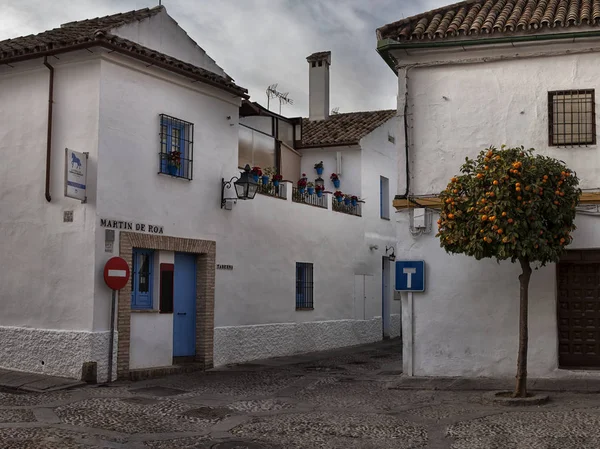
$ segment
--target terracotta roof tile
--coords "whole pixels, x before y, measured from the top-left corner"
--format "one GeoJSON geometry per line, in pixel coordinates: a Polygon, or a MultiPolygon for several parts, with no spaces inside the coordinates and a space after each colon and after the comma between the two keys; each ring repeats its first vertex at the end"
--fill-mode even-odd
{"type": "Polygon", "coordinates": [[[381,125],[396,115],[396,110],[377,110],[379,111],[358,112],[335,114],[324,120],[311,121],[305,117],[302,121],[302,147],[311,147],[348,144],[346,145],[353,145],[358,144],[361,139],[381,125]]]}
{"type": "Polygon", "coordinates": [[[378,39],[391,39],[399,41],[440,39],[447,40],[493,34],[502,35],[518,32],[532,32],[559,33],[561,28],[589,26],[600,27],[600,0],[467,0],[434,10],[385,25],[377,30],[378,39]]]}
{"type": "Polygon", "coordinates": [[[97,18],[67,23],[58,28],[53,29],[37,34],[0,41],[0,64],[69,51],[82,47],[103,46],[135,57],[152,60],[169,70],[184,74],[246,97],[247,90],[235,84],[231,78],[222,76],[172,57],[136,43],[110,34],[110,30],[122,25],[146,19],[160,12],[164,8],[160,7],[148,8],[97,18]]]}

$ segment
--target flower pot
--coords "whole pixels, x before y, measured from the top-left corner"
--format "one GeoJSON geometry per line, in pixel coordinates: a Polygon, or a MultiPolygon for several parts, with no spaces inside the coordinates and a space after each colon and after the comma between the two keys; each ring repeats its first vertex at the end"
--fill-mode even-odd
{"type": "Polygon", "coordinates": [[[316,171],[319,176],[321,176],[323,173],[324,169],[323,167],[320,167],[316,168],[316,171]]]}
{"type": "Polygon", "coordinates": [[[267,185],[269,182],[269,176],[265,176],[263,175],[262,177],[262,181],[263,185],[267,185]]]}
{"type": "Polygon", "coordinates": [[[173,175],[177,175],[179,168],[175,165],[170,164],[166,166],[169,174],[173,175]]]}
{"type": "Polygon", "coordinates": [[[257,175],[252,175],[253,177],[254,182],[258,183],[259,181],[259,176],[257,175]]]}
{"type": "Polygon", "coordinates": [[[340,203],[343,201],[343,197],[336,197],[337,202],[340,203]]]}
{"type": "Polygon", "coordinates": [[[274,187],[278,187],[280,182],[279,180],[273,180],[272,182],[274,187]]]}
{"type": "Polygon", "coordinates": [[[344,198],[344,201],[345,205],[349,205],[351,201],[350,199],[346,198],[344,198]]]}
{"type": "Polygon", "coordinates": [[[304,194],[305,192],[305,188],[303,187],[299,187],[298,189],[298,193],[300,194],[304,194]]]}
{"type": "Polygon", "coordinates": [[[307,190],[309,195],[313,195],[315,191],[314,187],[308,187],[307,190]]]}
{"type": "Polygon", "coordinates": [[[340,186],[340,181],[339,179],[335,179],[334,181],[333,179],[333,183],[335,188],[339,188],[340,186]]]}
{"type": "Polygon", "coordinates": [[[323,196],[323,192],[322,190],[318,190],[317,192],[316,190],[317,197],[320,198],[323,196]]]}
{"type": "Polygon", "coordinates": [[[358,205],[357,204],[357,200],[356,199],[352,199],[351,201],[351,205],[354,206],[358,205]]]}

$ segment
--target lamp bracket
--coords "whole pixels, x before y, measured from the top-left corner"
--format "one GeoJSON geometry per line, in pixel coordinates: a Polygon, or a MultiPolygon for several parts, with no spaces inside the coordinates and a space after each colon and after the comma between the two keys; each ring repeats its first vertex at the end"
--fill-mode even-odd
{"type": "Polygon", "coordinates": [[[228,200],[231,201],[237,201],[237,197],[233,197],[227,198],[225,196],[225,189],[231,189],[233,181],[239,180],[239,178],[235,176],[233,176],[229,181],[225,181],[225,180],[226,179],[222,178],[221,201],[221,210],[225,207],[228,200]]]}

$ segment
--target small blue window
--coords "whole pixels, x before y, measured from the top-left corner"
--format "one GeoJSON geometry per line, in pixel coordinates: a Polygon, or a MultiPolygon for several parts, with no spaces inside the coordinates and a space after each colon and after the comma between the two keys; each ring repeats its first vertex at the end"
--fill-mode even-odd
{"type": "Polygon", "coordinates": [[[296,309],[299,310],[314,309],[313,298],[313,263],[296,263],[296,309]]]}
{"type": "Polygon", "coordinates": [[[389,190],[389,179],[380,175],[380,217],[383,219],[389,219],[390,217],[389,190]]]}
{"type": "Polygon", "coordinates": [[[152,292],[153,264],[153,250],[133,249],[133,259],[131,281],[132,282],[131,291],[131,309],[153,309],[152,292]]]}
{"type": "Polygon", "coordinates": [[[176,118],[161,114],[160,121],[160,173],[191,180],[192,175],[193,131],[193,124],[176,118]]]}

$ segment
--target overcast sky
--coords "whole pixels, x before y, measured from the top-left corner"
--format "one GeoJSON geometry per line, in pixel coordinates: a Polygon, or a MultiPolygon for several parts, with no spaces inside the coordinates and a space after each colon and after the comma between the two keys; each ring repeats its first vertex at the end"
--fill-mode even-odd
{"type": "MultiPolygon", "coordinates": [[[[266,105],[266,87],[277,82],[279,91],[288,93],[294,104],[283,107],[282,114],[290,116],[306,116],[308,109],[308,64],[305,59],[312,52],[332,50],[331,83],[331,108],[338,107],[340,112],[348,112],[392,108],[396,107],[396,76],[376,52],[375,30],[379,26],[450,3],[455,0],[162,0],[168,12],[209,55],[240,85],[249,89],[252,100],[266,105]]],[[[0,40],[36,33],[56,27],[65,22],[90,18],[157,5],[159,0],[0,0],[0,40]]],[[[270,110],[279,111],[278,104],[270,110]]]]}

